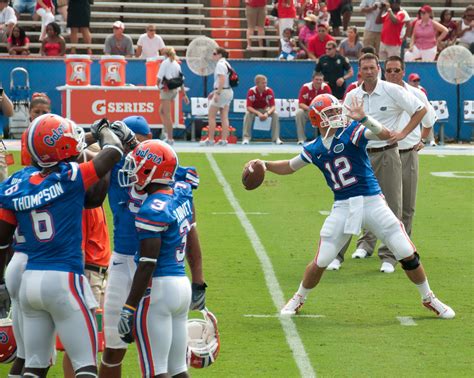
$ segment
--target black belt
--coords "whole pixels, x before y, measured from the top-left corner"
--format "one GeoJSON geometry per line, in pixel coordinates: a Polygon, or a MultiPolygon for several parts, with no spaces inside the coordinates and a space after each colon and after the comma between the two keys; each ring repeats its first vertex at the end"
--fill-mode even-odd
{"type": "Polygon", "coordinates": [[[89,264],[85,264],[85,269],[88,270],[96,272],[102,274],[106,273],[108,269],[108,267],[106,267],[95,265],[89,264]]]}
{"type": "Polygon", "coordinates": [[[396,143],[394,144],[393,144],[378,148],[367,148],[367,152],[370,153],[375,153],[384,151],[398,147],[398,144],[396,143]]]}
{"type": "Polygon", "coordinates": [[[404,153],[412,151],[416,149],[417,145],[416,145],[412,147],[407,149],[399,150],[399,153],[404,153]]]}

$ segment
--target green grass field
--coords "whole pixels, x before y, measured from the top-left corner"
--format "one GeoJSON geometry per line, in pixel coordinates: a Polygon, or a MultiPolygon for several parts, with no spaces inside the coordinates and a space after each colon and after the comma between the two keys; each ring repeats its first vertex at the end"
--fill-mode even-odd
{"type": "MultiPolygon", "coordinates": [[[[440,320],[422,307],[417,289],[407,280],[399,265],[393,275],[379,273],[380,262],[376,256],[365,260],[352,260],[349,255],[354,251],[355,239],[339,272],[326,272],[321,284],[310,294],[301,315],[320,315],[324,317],[294,317],[293,321],[312,368],[319,377],[473,377],[473,266],[474,238],[473,221],[474,209],[473,186],[474,158],[466,156],[421,156],[419,188],[413,236],[434,292],[457,312],[455,320],[440,320]],[[434,177],[430,172],[466,171],[471,178],[454,178],[434,177]],[[414,319],[416,326],[402,326],[396,316],[408,316],[414,319]]],[[[215,364],[204,370],[191,370],[192,375],[198,377],[296,377],[301,375],[296,362],[302,355],[292,353],[278,317],[248,317],[244,315],[274,315],[278,313],[268,289],[260,262],[245,231],[215,174],[206,154],[182,153],[180,157],[182,165],[195,165],[201,177],[200,187],[195,194],[199,232],[204,254],[205,277],[208,284],[207,305],[218,317],[221,337],[221,353],[215,364]]],[[[259,237],[268,255],[285,299],[290,297],[298,287],[305,266],[313,258],[317,247],[319,231],[325,218],[319,211],[330,211],[333,196],[316,168],[308,167],[292,176],[279,176],[268,174],[263,186],[252,192],[245,191],[240,183],[242,166],[248,159],[263,156],[256,154],[213,154],[211,158],[215,160],[259,237]]],[[[140,377],[136,349],[132,345],[124,363],[124,377],[140,377]]],[[[62,377],[59,363],[50,372],[50,377],[62,377]]],[[[292,155],[274,155],[262,157],[268,160],[284,159],[292,155]]],[[[0,366],[0,377],[6,377],[8,366],[0,366]]]]}

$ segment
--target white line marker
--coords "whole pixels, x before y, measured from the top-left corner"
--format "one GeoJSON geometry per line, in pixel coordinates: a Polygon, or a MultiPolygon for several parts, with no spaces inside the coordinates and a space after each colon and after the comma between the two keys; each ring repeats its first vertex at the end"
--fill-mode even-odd
{"type": "Polygon", "coordinates": [[[321,210],[318,212],[322,215],[330,215],[330,211],[322,210],[321,210]]]}
{"type": "MultiPolygon", "coordinates": [[[[273,314],[274,315],[262,314],[245,314],[244,317],[255,318],[271,318],[288,317],[287,315],[273,314]]],[[[326,315],[306,314],[298,314],[300,315],[295,315],[294,318],[324,318],[325,316],[326,315]]]]}
{"type": "Polygon", "coordinates": [[[408,317],[399,316],[395,317],[397,318],[402,326],[417,326],[416,322],[414,321],[412,317],[408,317]]]}
{"type": "MultiPolygon", "coordinates": [[[[284,306],[285,302],[283,294],[276,276],[270,259],[256,231],[243,210],[234,194],[232,189],[222,173],[217,163],[211,153],[206,153],[206,156],[219,182],[223,188],[224,193],[235,212],[250,241],[261,264],[267,286],[274,304],[278,312],[284,306]]],[[[316,373],[312,367],[305,349],[294,322],[291,317],[278,317],[284,331],[287,341],[293,354],[294,359],[299,369],[301,376],[306,377],[316,377],[316,373]]]]}
{"type": "MultiPolygon", "coordinates": [[[[236,212],[213,212],[210,214],[215,215],[236,215],[236,212]]],[[[245,214],[250,215],[267,215],[271,213],[261,212],[248,212],[245,214]]]]}
{"type": "Polygon", "coordinates": [[[447,156],[443,155],[437,155],[437,157],[441,158],[445,158],[447,156]]]}

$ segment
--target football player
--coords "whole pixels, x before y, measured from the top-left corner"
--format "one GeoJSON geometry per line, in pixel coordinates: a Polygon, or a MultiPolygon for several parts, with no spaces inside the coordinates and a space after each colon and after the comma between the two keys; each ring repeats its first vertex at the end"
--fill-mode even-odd
{"type": "MultiPolygon", "coordinates": [[[[94,316],[90,309],[95,302],[83,273],[83,257],[81,247],[81,214],[85,203],[86,191],[108,172],[122,156],[122,142],[109,129],[105,119],[91,126],[94,137],[101,143],[102,151],[90,162],[78,164],[73,161],[84,149],[84,132],[72,121],[53,114],[47,114],[34,119],[28,130],[27,146],[35,162],[40,168],[33,171],[28,167],[12,175],[0,188],[0,249],[7,249],[17,226],[20,233],[16,236],[24,239],[28,258],[20,289],[19,297],[24,317],[23,325],[26,360],[24,377],[45,377],[50,361],[50,347],[57,331],[73,364],[76,376],[97,377],[96,358],[96,328],[94,316]]],[[[131,141],[134,134],[130,132],[126,137],[131,141]]]]}
{"type": "MultiPolygon", "coordinates": [[[[114,217],[114,251],[109,265],[108,276],[108,281],[105,294],[104,313],[104,330],[106,347],[102,359],[99,371],[100,378],[115,378],[121,376],[121,365],[127,349],[127,344],[121,340],[117,328],[120,317],[120,313],[131,287],[136,268],[134,257],[138,250],[139,242],[135,226],[135,217],[148,194],[133,187],[120,187],[118,172],[123,166],[126,159],[122,159],[112,170],[109,189],[109,203],[114,217]]],[[[192,309],[203,309],[205,305],[205,290],[207,286],[204,281],[202,270],[202,260],[200,246],[196,226],[189,233],[188,253],[186,257],[190,268],[193,281],[192,285],[193,293],[192,309]]],[[[151,139],[151,131],[146,120],[140,116],[132,116],[124,119],[123,123],[134,132],[139,142],[151,139]]],[[[199,182],[199,177],[194,167],[178,167],[175,177],[176,182],[182,181],[190,184],[193,189],[197,189],[199,182]]],[[[121,122],[115,122],[110,126],[120,134],[121,122]]]]}
{"type": "Polygon", "coordinates": [[[456,312],[436,298],[431,290],[416,248],[406,233],[403,225],[396,217],[387,205],[373,171],[366,150],[366,145],[369,139],[385,139],[393,143],[395,136],[372,117],[365,115],[363,104],[355,99],[347,113],[355,121],[349,124],[342,113],[342,107],[337,99],[331,95],[324,94],[316,96],[310,107],[310,118],[312,125],[320,128],[321,136],[312,142],[304,146],[302,153],[290,160],[265,162],[257,160],[258,164],[264,165],[267,170],[280,175],[291,174],[308,165],[314,164],[321,170],[335,197],[334,205],[320,232],[320,244],[314,260],[309,263],[305,270],[303,279],[298,290],[281,311],[282,315],[294,315],[301,309],[309,292],[318,284],[327,266],[336,256],[338,252],[351,236],[359,234],[362,226],[371,231],[390,248],[400,262],[408,278],[415,284],[422,298],[422,304],[441,318],[452,319],[456,312]]]}
{"type": "Polygon", "coordinates": [[[130,343],[136,340],[143,377],[164,377],[169,376],[188,377],[186,357],[187,343],[187,318],[191,300],[191,286],[185,272],[185,262],[187,235],[195,223],[192,190],[190,184],[183,182],[177,182],[173,185],[175,173],[178,167],[178,159],[173,149],[161,141],[150,140],[141,143],[126,157],[126,161],[121,171],[125,178],[123,185],[134,185],[136,189],[145,191],[148,195],[136,216],[136,225],[140,242],[137,258],[138,264],[133,280],[131,290],[121,311],[118,331],[123,341],[130,343]]]}

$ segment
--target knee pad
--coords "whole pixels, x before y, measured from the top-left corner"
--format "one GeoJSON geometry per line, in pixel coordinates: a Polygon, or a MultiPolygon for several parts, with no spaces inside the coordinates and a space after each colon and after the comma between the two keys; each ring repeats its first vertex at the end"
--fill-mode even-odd
{"type": "Polygon", "coordinates": [[[401,260],[400,262],[404,270],[413,270],[417,269],[420,265],[419,258],[419,256],[417,252],[414,252],[414,258],[410,260],[406,261],[407,260],[401,260]]]}

